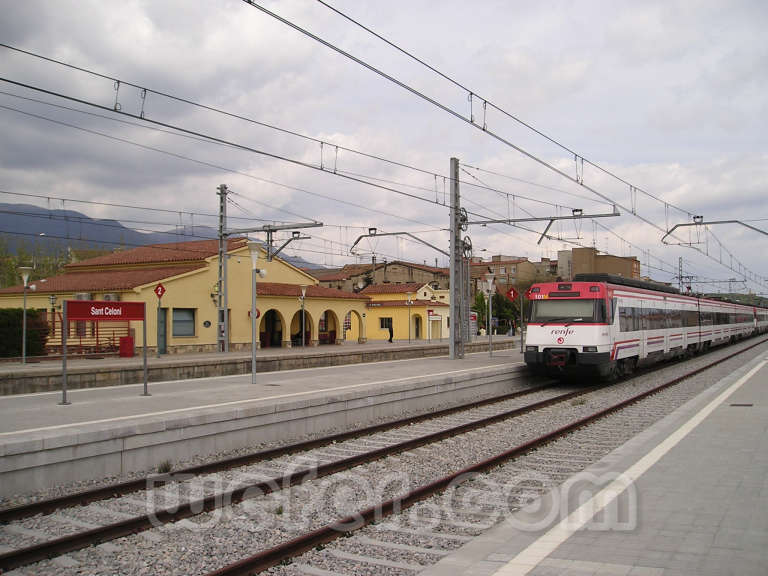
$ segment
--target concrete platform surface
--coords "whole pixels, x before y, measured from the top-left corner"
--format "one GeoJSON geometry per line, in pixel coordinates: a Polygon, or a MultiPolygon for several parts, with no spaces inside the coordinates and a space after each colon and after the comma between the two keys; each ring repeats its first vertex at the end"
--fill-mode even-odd
{"type": "Polygon", "coordinates": [[[764,349],[738,370],[567,482],[569,490],[556,489],[529,510],[520,511],[423,572],[419,576],[577,576],[600,575],[663,576],[765,576],[768,572],[768,359],[764,349]],[[561,511],[545,525],[534,525],[552,502],[562,502],[561,511]]]}
{"type": "MultiPolygon", "coordinates": [[[[346,342],[342,345],[326,345],[313,347],[271,348],[257,351],[257,373],[287,370],[416,358],[444,356],[448,354],[448,340],[426,341],[374,341],[363,343],[346,342]]],[[[208,352],[195,352],[157,356],[149,355],[147,359],[147,374],[149,382],[211,377],[251,373],[251,351],[247,350],[224,353],[208,352]]],[[[91,357],[76,356],[68,358],[68,389],[125,385],[144,381],[143,357],[122,358],[114,356],[99,356],[91,357]]],[[[0,395],[12,395],[60,390],[62,386],[62,360],[58,358],[31,358],[23,365],[20,360],[0,362],[0,395]]],[[[515,349],[519,344],[519,339],[505,336],[495,336],[493,340],[494,350],[515,349]]],[[[466,344],[467,353],[488,351],[488,339],[479,337],[466,344]]]]}
{"type": "Polygon", "coordinates": [[[151,397],[142,396],[143,384],[134,384],[115,387],[91,388],[68,391],[69,406],[60,406],[61,392],[50,392],[0,397],[0,440],[11,435],[23,434],[29,437],[34,433],[50,429],[110,422],[168,414],[172,412],[208,411],[235,405],[257,405],[283,399],[302,398],[339,393],[357,388],[379,387],[401,381],[469,372],[491,366],[507,366],[517,363],[521,364],[519,351],[495,351],[492,358],[485,352],[466,355],[465,359],[452,361],[445,357],[438,357],[282,371],[256,374],[256,385],[252,384],[250,374],[151,383],[148,387],[151,397]]]}
{"type": "Polygon", "coordinates": [[[71,482],[109,477],[150,469],[166,461],[174,463],[243,448],[251,448],[273,442],[294,440],[401,417],[403,413],[420,413],[510,391],[517,381],[528,378],[519,351],[503,350],[489,356],[488,352],[466,354],[463,360],[450,360],[446,356],[258,373],[254,384],[250,374],[160,382],[149,384],[150,396],[143,396],[143,383],[73,390],[68,393],[69,405],[60,405],[61,392],[48,392],[0,397],[0,497],[29,492],[71,482]]]}

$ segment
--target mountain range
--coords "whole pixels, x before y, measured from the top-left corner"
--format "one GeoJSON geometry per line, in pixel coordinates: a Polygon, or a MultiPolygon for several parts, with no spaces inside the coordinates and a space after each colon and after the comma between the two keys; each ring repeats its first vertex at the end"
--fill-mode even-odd
{"type": "MultiPolygon", "coordinates": [[[[152,244],[190,241],[217,238],[218,230],[205,226],[179,226],[172,230],[153,232],[143,232],[128,227],[114,219],[95,219],[77,211],[60,209],[52,209],[26,204],[0,203],[0,232],[6,250],[13,255],[20,251],[47,254],[60,253],[68,248],[77,249],[106,249],[129,248],[152,244]]],[[[322,266],[299,257],[280,255],[283,259],[295,266],[303,268],[322,268],[322,266]]]]}

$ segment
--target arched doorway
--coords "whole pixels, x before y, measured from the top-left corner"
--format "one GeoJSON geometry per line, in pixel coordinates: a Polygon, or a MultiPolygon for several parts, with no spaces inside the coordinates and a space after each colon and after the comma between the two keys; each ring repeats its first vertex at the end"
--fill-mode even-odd
{"type": "Polygon", "coordinates": [[[283,328],[285,324],[282,317],[278,311],[274,309],[270,309],[264,315],[260,323],[259,338],[261,348],[282,347],[283,332],[283,328]]]}
{"type": "Polygon", "coordinates": [[[342,328],[336,315],[333,311],[329,309],[323,312],[320,317],[318,323],[318,344],[335,344],[337,338],[341,338],[342,328]]]}
{"type": "Polygon", "coordinates": [[[343,335],[344,341],[364,343],[366,340],[363,317],[356,310],[351,310],[346,314],[344,322],[344,337],[343,335]]]}
{"type": "Polygon", "coordinates": [[[420,315],[416,315],[413,317],[414,325],[414,339],[418,340],[422,338],[422,319],[420,315]]]}
{"type": "MultiPolygon", "coordinates": [[[[298,310],[294,315],[291,321],[290,327],[290,334],[291,342],[293,347],[302,347],[302,332],[301,327],[302,311],[298,310]]],[[[312,334],[313,320],[309,312],[305,310],[304,313],[304,347],[311,346],[312,334]]]]}

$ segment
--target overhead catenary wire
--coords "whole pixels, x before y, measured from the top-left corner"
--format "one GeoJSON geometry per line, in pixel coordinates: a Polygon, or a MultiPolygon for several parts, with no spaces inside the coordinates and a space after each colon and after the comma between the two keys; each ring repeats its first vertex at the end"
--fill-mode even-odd
{"type": "MultiPolygon", "coordinates": [[[[150,92],[169,98],[229,116],[244,120],[288,134],[308,139],[314,142],[320,143],[321,147],[325,145],[333,146],[338,149],[349,151],[364,156],[434,176],[435,177],[447,178],[446,176],[400,162],[331,143],[327,141],[305,136],[293,131],[224,111],[220,109],[214,108],[172,95],[150,89],[150,92]]],[[[128,81],[122,80],[87,69],[54,59],[23,50],[4,44],[0,44],[2,46],[22,53],[96,76],[139,88],[139,86],[128,81]]],[[[462,181],[465,185],[483,187],[483,185],[478,185],[471,182],[462,181]]],[[[540,200],[518,195],[515,197],[524,198],[536,202],[541,202],[540,200]]],[[[168,132],[168,133],[193,137],[188,135],[175,132],[168,132]]],[[[132,125],[138,125],[134,123],[128,123],[132,125]]],[[[529,183],[533,185],[538,185],[535,183],[529,183]]],[[[346,173],[343,170],[338,172],[346,173]]],[[[435,203],[439,203],[436,198],[435,203]]],[[[68,109],[77,111],[77,109],[68,109]]]]}
{"type": "MultiPolygon", "coordinates": [[[[583,184],[583,178],[574,180],[573,178],[554,167],[532,155],[496,134],[487,130],[483,126],[483,130],[485,131],[495,138],[509,145],[521,153],[553,170],[559,174],[569,179],[586,188],[598,196],[613,204],[621,207],[627,211],[626,207],[601,194],[595,190],[583,184]]],[[[237,118],[282,131],[282,132],[287,133],[318,142],[322,145],[324,141],[305,136],[298,133],[275,127],[271,125],[253,120],[242,116],[229,113],[181,98],[152,90],[153,93],[159,94],[169,98],[172,98],[178,101],[187,103],[195,106],[199,106],[206,109],[229,115],[229,116],[237,118]]],[[[32,56],[40,58],[78,70],[91,74],[94,74],[103,78],[107,78],[111,80],[115,80],[114,78],[91,71],[86,69],[71,65],[49,58],[40,56],[27,51],[14,48],[4,44],[0,44],[1,46],[32,56]]],[[[435,175],[435,173],[422,170],[415,167],[409,166],[403,163],[394,162],[386,159],[344,147],[336,146],[337,149],[347,150],[356,153],[360,153],[365,156],[372,158],[376,158],[386,162],[416,170],[426,173],[435,175]]],[[[437,101],[429,100],[432,102],[458,117],[466,121],[468,121],[464,116],[441,105],[437,101]]],[[[218,140],[223,144],[232,146],[238,148],[243,148],[242,146],[234,143],[218,140]]],[[[406,88],[415,93],[418,93],[392,77],[387,77],[406,88]]],[[[312,36],[319,41],[338,51],[340,50],[337,48],[316,37],[312,36]]],[[[743,268],[748,273],[750,272],[737,259],[736,262],[740,269],[743,268]]],[[[158,124],[163,125],[175,130],[184,130],[177,127],[160,123],[158,124]]],[[[257,153],[262,153],[274,157],[276,157],[263,151],[251,150],[257,153]]],[[[637,217],[649,224],[653,225],[652,223],[636,214],[637,217]]],[[[126,84],[134,86],[143,89],[143,88],[135,84],[131,84],[130,82],[123,82],[126,84]]],[[[351,58],[368,67],[365,63],[354,57],[351,58]]],[[[263,10],[263,8],[254,4],[253,2],[248,2],[248,3],[257,7],[263,10]]],[[[296,162],[295,160],[283,158],[285,160],[291,162],[296,162]]],[[[430,200],[414,196],[425,201],[432,202],[430,200]]],[[[134,118],[138,118],[137,116],[129,114],[125,114],[134,118]]],[[[303,163],[303,165],[314,168],[314,166],[303,163]]],[[[113,111],[105,107],[100,107],[105,110],[113,111]]],[[[577,159],[580,158],[583,164],[584,159],[579,156],[577,159]]],[[[85,102],[85,104],[89,106],[93,104],[85,102]]],[[[378,73],[381,71],[371,68],[378,73]]],[[[641,189],[637,188],[638,191],[645,192],[641,189]]],[[[195,134],[194,132],[186,131],[191,134],[195,134]]],[[[293,26],[293,27],[303,31],[304,30],[293,26]]],[[[404,193],[401,191],[395,191],[398,193],[404,193]]],[[[372,185],[369,181],[367,184],[372,185]]],[[[588,160],[587,164],[591,164],[588,160]]],[[[290,23],[286,22],[287,24],[291,25],[290,23]]],[[[382,187],[386,189],[388,187],[382,187]]]]}
{"type": "MultiPolygon", "coordinates": [[[[673,205],[649,193],[642,188],[634,185],[597,164],[586,159],[581,155],[541,132],[485,99],[482,100],[504,115],[520,123],[572,155],[578,166],[581,161],[582,172],[574,177],[495,132],[488,129],[485,123],[478,125],[472,116],[468,117],[417,89],[309,31],[309,30],[281,16],[252,0],[242,0],[247,4],[259,10],[289,27],[308,37],[387,80],[449,114],[467,123],[520,153],[524,156],[570,181],[575,183],[604,200],[620,208],[661,232],[667,233],[663,228],[629,208],[586,184],[583,177],[583,166],[585,162],[598,170],[633,189],[693,217],[693,213],[673,205]]],[[[338,11],[334,10],[357,25],[362,25],[338,11]]],[[[468,92],[470,99],[477,94],[461,86],[468,92]]],[[[706,253],[692,246],[692,248],[709,257],[706,253]]],[[[737,260],[737,264],[745,269],[742,263],[737,260]]],[[[362,27],[371,33],[370,29],[362,27]]],[[[390,41],[386,43],[395,46],[390,41]]],[[[753,272],[753,277],[758,278],[753,272]]]]}
{"type": "MultiPolygon", "coordinates": [[[[320,167],[307,162],[238,143],[171,124],[119,110],[114,110],[99,104],[33,85],[8,79],[3,77],[0,81],[52,96],[76,102],[85,105],[112,112],[146,122],[175,130],[184,133],[208,139],[210,141],[230,146],[234,148],[291,164],[333,175],[337,177],[369,186],[431,204],[436,204],[433,200],[355,177],[335,172],[330,172],[320,167]]],[[[27,113],[33,117],[38,115],[27,113]]],[[[79,128],[85,131],[90,131],[84,128],[79,128]]],[[[8,107],[0,106],[2,108],[11,109],[8,107]]]]}
{"type": "MultiPolygon", "coordinates": [[[[124,138],[104,133],[96,130],[75,125],[70,123],[6,106],[0,104],[0,109],[5,109],[42,120],[91,134],[134,146],[150,151],[156,152],[183,160],[192,162],[219,170],[235,174],[269,184],[278,186],[365,210],[421,225],[429,225],[423,222],[406,217],[399,214],[384,211],[361,204],[352,202],[302,188],[282,183],[216,164],[159,148],[143,144],[124,138]]],[[[167,212],[179,213],[175,210],[166,210],[167,212]]],[[[133,206],[124,205],[121,207],[130,208],[133,206]]],[[[216,218],[215,213],[208,216],[216,218]]],[[[206,143],[210,141],[205,139],[206,143]]]]}
{"type": "MultiPolygon", "coordinates": [[[[533,126],[484,97],[480,96],[477,92],[444,73],[385,37],[323,0],[315,0],[320,4],[324,6],[343,18],[377,38],[396,50],[438,75],[445,80],[464,91],[471,97],[476,97],[485,104],[489,105],[500,113],[561,149],[569,155],[579,159],[582,163],[586,163],[618,181],[649,197],[664,203],[689,216],[694,216],[691,212],[667,202],[645,190],[625,180],[613,172],[590,160],[551,136],[533,126]]],[[[255,6],[254,0],[242,0],[248,4],[255,6]]],[[[259,7],[263,11],[267,11],[259,7]]]]}

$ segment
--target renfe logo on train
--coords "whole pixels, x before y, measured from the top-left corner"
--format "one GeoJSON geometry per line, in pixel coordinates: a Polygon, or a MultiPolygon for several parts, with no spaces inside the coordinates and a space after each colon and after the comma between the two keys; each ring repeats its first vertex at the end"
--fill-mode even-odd
{"type": "Polygon", "coordinates": [[[574,330],[570,328],[562,328],[560,329],[555,329],[551,330],[551,335],[556,335],[567,336],[574,333],[574,330]]]}

